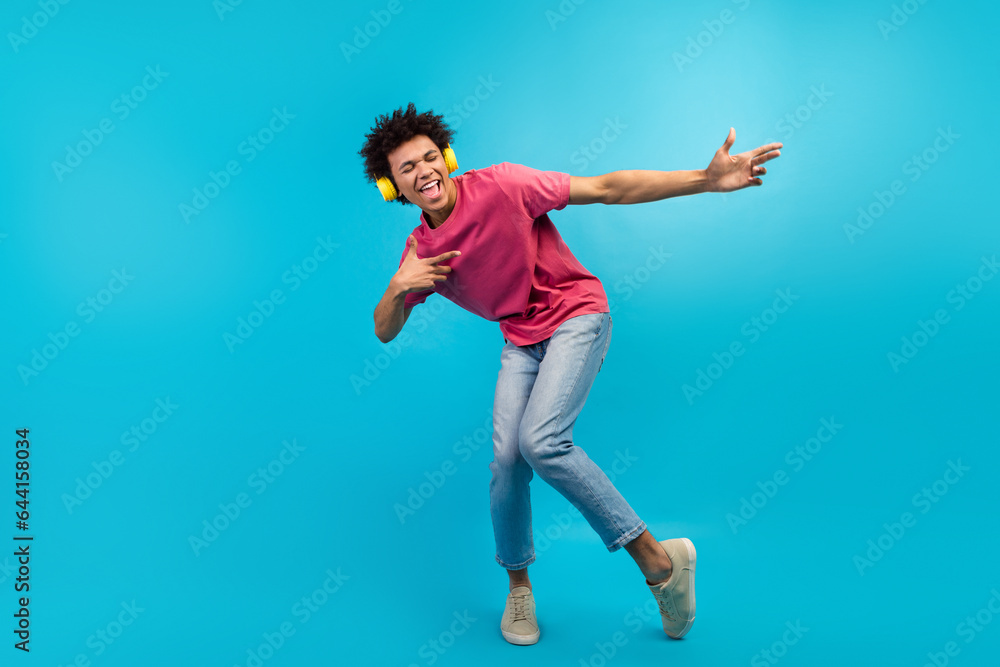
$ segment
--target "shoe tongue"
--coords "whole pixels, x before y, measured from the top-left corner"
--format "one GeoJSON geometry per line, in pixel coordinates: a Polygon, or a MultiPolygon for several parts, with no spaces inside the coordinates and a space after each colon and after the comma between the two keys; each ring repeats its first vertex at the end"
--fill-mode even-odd
{"type": "Polygon", "coordinates": [[[515,586],[510,592],[515,595],[526,595],[531,593],[531,589],[526,586],[515,586]]]}

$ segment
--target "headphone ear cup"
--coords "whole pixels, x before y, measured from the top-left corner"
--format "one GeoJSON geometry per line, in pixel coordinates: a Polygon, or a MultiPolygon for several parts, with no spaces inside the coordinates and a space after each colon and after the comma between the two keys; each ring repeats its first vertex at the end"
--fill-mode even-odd
{"type": "Polygon", "coordinates": [[[457,170],[458,166],[456,157],[454,152],[451,148],[449,143],[447,148],[442,153],[445,160],[445,164],[449,171],[451,173],[457,170]]]}
{"type": "Polygon", "coordinates": [[[387,202],[395,200],[398,196],[398,192],[392,183],[388,178],[383,176],[376,181],[376,184],[384,199],[387,202]]]}

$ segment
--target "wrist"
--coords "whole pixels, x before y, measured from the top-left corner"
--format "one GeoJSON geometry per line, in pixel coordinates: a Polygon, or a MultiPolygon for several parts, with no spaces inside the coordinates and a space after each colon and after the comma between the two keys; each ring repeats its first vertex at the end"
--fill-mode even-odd
{"type": "Polygon", "coordinates": [[[699,193],[717,192],[715,184],[709,175],[707,168],[705,169],[696,170],[696,175],[695,177],[699,193]]]}
{"type": "Polygon", "coordinates": [[[404,299],[408,292],[402,284],[398,276],[394,276],[390,281],[388,288],[388,297],[393,300],[400,299],[404,299]]]}

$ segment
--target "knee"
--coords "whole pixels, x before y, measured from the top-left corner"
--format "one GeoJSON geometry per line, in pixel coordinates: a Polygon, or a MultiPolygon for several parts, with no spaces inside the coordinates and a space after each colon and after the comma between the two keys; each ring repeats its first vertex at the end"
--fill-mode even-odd
{"type": "Polygon", "coordinates": [[[544,456],[547,447],[551,446],[551,435],[544,426],[535,425],[529,426],[522,425],[518,434],[518,449],[521,456],[534,469],[544,456]]]}
{"type": "Polygon", "coordinates": [[[525,462],[519,450],[517,443],[510,439],[501,439],[494,437],[493,461],[489,465],[494,474],[513,470],[519,465],[524,465],[525,462]]]}

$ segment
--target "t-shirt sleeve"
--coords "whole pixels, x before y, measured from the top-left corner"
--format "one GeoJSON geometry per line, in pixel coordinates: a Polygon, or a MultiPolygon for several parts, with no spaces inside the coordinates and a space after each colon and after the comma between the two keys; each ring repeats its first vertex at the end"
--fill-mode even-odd
{"type": "MultiPolygon", "coordinates": [[[[415,306],[424,302],[428,296],[435,292],[433,289],[428,289],[415,292],[407,293],[404,298],[404,308],[412,308],[415,306]]],[[[401,266],[409,249],[408,242],[402,254],[398,265],[401,266]]]]}
{"type": "Polygon", "coordinates": [[[553,171],[541,171],[519,164],[504,162],[496,166],[497,182],[506,195],[533,220],[550,211],[563,209],[569,203],[570,177],[568,173],[553,171]]]}

